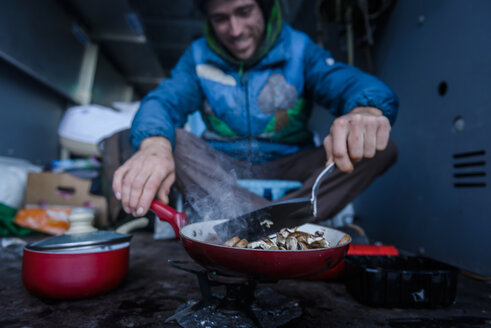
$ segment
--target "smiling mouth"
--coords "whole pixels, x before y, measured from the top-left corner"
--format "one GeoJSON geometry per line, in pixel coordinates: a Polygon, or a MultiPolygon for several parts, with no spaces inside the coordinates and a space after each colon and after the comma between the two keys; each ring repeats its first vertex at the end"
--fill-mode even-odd
{"type": "Polygon", "coordinates": [[[238,50],[243,50],[247,49],[250,43],[250,39],[248,37],[248,39],[233,41],[231,43],[234,48],[238,50]]]}

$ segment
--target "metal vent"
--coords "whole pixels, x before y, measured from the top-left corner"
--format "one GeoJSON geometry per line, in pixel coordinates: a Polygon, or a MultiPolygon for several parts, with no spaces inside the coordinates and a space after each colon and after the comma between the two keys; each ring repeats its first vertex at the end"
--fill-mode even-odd
{"type": "Polygon", "coordinates": [[[454,179],[454,187],[459,188],[481,188],[486,187],[486,165],[485,156],[486,154],[485,150],[476,151],[461,153],[457,153],[453,155],[454,165],[453,163],[454,171],[453,177],[454,179]]]}

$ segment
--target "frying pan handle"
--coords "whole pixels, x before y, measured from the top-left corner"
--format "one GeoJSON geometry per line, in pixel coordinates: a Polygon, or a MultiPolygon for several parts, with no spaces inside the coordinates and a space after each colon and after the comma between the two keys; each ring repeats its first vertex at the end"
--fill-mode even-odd
{"type": "Polygon", "coordinates": [[[185,213],[181,212],[177,212],[176,210],[169,206],[159,201],[155,200],[151,203],[150,208],[157,216],[161,221],[166,221],[171,225],[174,230],[177,239],[180,239],[180,235],[179,232],[181,228],[189,223],[188,219],[185,213]]]}

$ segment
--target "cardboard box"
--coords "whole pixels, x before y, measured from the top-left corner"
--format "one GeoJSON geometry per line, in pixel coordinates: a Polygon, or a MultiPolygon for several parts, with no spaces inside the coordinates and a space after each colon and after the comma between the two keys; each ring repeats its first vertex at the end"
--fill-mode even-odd
{"type": "Polygon", "coordinates": [[[90,194],[91,180],[81,179],[66,173],[59,173],[43,172],[41,173],[29,173],[26,190],[25,199],[25,204],[38,204],[42,203],[50,205],[55,205],[78,206],[82,207],[90,204],[96,211],[96,226],[103,226],[107,225],[107,203],[105,197],[90,194]]]}

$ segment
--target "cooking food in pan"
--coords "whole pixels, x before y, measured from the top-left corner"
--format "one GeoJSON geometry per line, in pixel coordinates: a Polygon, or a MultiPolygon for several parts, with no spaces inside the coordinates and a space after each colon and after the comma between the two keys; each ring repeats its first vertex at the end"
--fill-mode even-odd
{"type": "MultiPolygon", "coordinates": [[[[298,230],[298,226],[292,229],[286,228],[282,229],[273,236],[267,237],[257,241],[249,242],[245,239],[235,236],[224,243],[225,246],[243,248],[270,250],[302,250],[326,248],[332,247],[328,240],[326,240],[322,231],[317,231],[313,234],[298,230]]],[[[345,235],[336,245],[337,246],[343,245],[345,243],[349,242],[349,236],[345,235]]]]}
{"type": "MultiPolygon", "coordinates": [[[[235,234],[221,234],[214,228],[237,219],[219,219],[193,223],[189,224],[185,213],[178,212],[165,204],[155,201],[152,204],[152,209],[161,220],[169,222],[176,232],[176,237],[180,238],[187,252],[196,262],[212,272],[218,272],[229,275],[268,280],[306,278],[317,276],[326,272],[333,268],[342,261],[350,245],[351,238],[343,232],[323,226],[307,223],[300,225],[297,230],[315,235],[316,231],[322,231],[330,246],[326,248],[312,249],[303,251],[277,250],[269,250],[233,247],[224,246],[224,242],[235,235],[244,239],[248,232],[248,228],[258,228],[247,226],[242,229],[237,229],[235,234]]],[[[276,237],[274,232],[262,236],[276,237]]],[[[259,227],[263,219],[256,221],[259,227]]],[[[260,238],[250,238],[247,240],[259,240],[260,238]]],[[[279,227],[288,227],[291,225],[283,225],[279,227]]]]}

